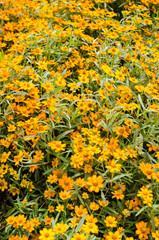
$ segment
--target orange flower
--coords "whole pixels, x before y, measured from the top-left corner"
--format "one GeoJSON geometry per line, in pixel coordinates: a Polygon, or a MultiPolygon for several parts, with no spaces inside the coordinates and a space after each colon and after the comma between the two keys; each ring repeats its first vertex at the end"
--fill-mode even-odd
{"type": "Polygon", "coordinates": [[[114,198],[121,199],[121,201],[124,197],[124,195],[121,189],[118,190],[113,192],[112,194],[113,194],[112,198],[114,198]]]}
{"type": "Polygon", "coordinates": [[[50,219],[47,215],[44,219],[45,226],[46,225],[51,225],[52,223],[53,217],[51,218],[50,219]]]}
{"type": "Polygon", "coordinates": [[[72,179],[69,177],[67,177],[67,172],[65,175],[64,173],[61,179],[59,179],[59,186],[60,186],[66,191],[70,191],[68,190],[74,189],[74,183],[73,179],[72,179]]]}
{"type": "Polygon", "coordinates": [[[139,239],[143,240],[141,239],[145,238],[143,239],[148,239],[148,235],[150,234],[150,227],[147,227],[147,223],[142,221],[138,223],[136,223],[136,229],[137,227],[136,234],[139,235],[139,239]]]}
{"type": "Polygon", "coordinates": [[[52,206],[48,206],[48,211],[51,212],[49,213],[54,212],[54,207],[52,206]]]}
{"type": "Polygon", "coordinates": [[[91,193],[92,191],[99,192],[100,187],[101,188],[103,188],[104,185],[103,184],[104,181],[101,176],[99,176],[97,177],[96,175],[92,175],[94,176],[88,178],[87,186],[88,184],[89,188],[88,189],[91,193]]]}
{"type": "Polygon", "coordinates": [[[152,165],[147,163],[148,164],[144,164],[144,162],[140,163],[139,167],[142,171],[147,177],[149,179],[151,179],[154,173],[154,171],[152,167],[154,167],[152,165]]]}

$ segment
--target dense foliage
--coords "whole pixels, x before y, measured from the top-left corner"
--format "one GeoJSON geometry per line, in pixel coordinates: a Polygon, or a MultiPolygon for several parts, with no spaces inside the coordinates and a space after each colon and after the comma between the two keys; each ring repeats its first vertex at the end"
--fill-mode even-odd
{"type": "Polygon", "coordinates": [[[0,4],[0,104],[0,199],[1,203],[0,212],[0,240],[118,240],[151,239],[159,240],[159,89],[159,0],[126,1],[98,0],[2,0],[0,4]]]}

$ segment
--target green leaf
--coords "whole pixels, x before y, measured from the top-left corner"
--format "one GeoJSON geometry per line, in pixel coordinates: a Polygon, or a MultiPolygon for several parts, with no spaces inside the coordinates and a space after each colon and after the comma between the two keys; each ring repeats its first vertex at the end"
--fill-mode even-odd
{"type": "Polygon", "coordinates": [[[145,206],[143,207],[139,210],[135,216],[135,217],[141,214],[144,210],[148,208],[148,206],[145,206]]]}
{"type": "Polygon", "coordinates": [[[87,213],[85,213],[85,214],[81,219],[79,222],[79,223],[75,230],[76,233],[79,232],[85,220],[87,213]]]}
{"type": "Polygon", "coordinates": [[[141,105],[144,110],[145,108],[145,106],[144,105],[140,94],[138,94],[138,98],[141,105]]]}
{"type": "Polygon", "coordinates": [[[0,33],[4,38],[4,34],[1,28],[0,29],[0,33]]]}
{"type": "Polygon", "coordinates": [[[36,202],[35,211],[35,217],[37,217],[38,213],[38,204],[36,202]]]}
{"type": "Polygon", "coordinates": [[[56,224],[58,220],[58,219],[60,215],[60,214],[59,212],[56,216],[55,221],[56,224]]]}
{"type": "Polygon", "coordinates": [[[107,205],[107,201],[103,192],[101,192],[101,197],[105,204],[107,205]]]}
{"type": "Polygon", "coordinates": [[[106,180],[107,183],[115,181],[124,177],[128,177],[131,178],[132,174],[121,174],[117,176],[110,180],[106,180]]]}
{"type": "Polygon", "coordinates": [[[5,217],[11,216],[11,214],[17,209],[15,207],[13,208],[7,212],[4,216],[5,217]]]}
{"type": "Polygon", "coordinates": [[[56,137],[57,142],[58,141],[63,138],[68,134],[74,131],[74,129],[72,129],[67,131],[66,131],[56,137]]]}
{"type": "Polygon", "coordinates": [[[152,228],[152,232],[155,232],[155,223],[154,216],[151,216],[151,220],[152,228]]]}
{"type": "Polygon", "coordinates": [[[53,168],[51,168],[47,170],[42,174],[45,175],[49,173],[52,172],[53,168]]]}
{"type": "Polygon", "coordinates": [[[4,58],[4,54],[3,49],[0,53],[0,60],[4,58]]]}
{"type": "Polygon", "coordinates": [[[52,219],[52,227],[54,228],[56,224],[54,219],[52,219]]]}
{"type": "Polygon", "coordinates": [[[153,204],[152,207],[155,211],[159,212],[159,204],[153,204]]]}
{"type": "Polygon", "coordinates": [[[31,135],[23,138],[25,139],[23,140],[30,140],[31,138],[35,138],[37,136],[35,135],[31,135]]]}
{"type": "Polygon", "coordinates": [[[113,208],[107,207],[106,210],[109,214],[113,214],[112,213],[116,215],[118,215],[118,214],[113,208]]]}
{"type": "Polygon", "coordinates": [[[123,207],[120,201],[117,201],[117,204],[120,210],[123,211],[123,207]]]}

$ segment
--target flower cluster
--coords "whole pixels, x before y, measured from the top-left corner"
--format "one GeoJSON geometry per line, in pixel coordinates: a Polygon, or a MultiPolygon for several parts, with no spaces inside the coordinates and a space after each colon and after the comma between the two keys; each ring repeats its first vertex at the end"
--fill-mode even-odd
{"type": "Polygon", "coordinates": [[[159,213],[158,209],[159,171],[159,137],[158,130],[159,108],[159,72],[158,67],[159,51],[159,33],[158,0],[119,0],[10,0],[2,0],[0,4],[0,105],[0,199],[1,203],[0,218],[0,239],[8,240],[132,240],[159,239],[159,213]]]}

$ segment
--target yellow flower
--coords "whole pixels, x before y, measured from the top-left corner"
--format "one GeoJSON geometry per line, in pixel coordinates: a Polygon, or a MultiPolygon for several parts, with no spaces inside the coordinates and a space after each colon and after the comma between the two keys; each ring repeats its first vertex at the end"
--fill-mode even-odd
{"type": "Polygon", "coordinates": [[[66,85],[66,80],[58,74],[57,79],[55,84],[58,86],[63,87],[67,86],[66,85]]]}
{"type": "Polygon", "coordinates": [[[107,74],[111,76],[114,76],[113,72],[112,74],[112,69],[106,64],[105,63],[101,65],[102,70],[107,74]]]}
{"type": "Polygon", "coordinates": [[[128,157],[124,154],[127,153],[125,151],[120,149],[116,149],[114,153],[115,154],[113,154],[116,159],[122,159],[124,162],[127,158],[128,157]]]}
{"type": "Polygon", "coordinates": [[[80,75],[79,77],[79,81],[82,83],[89,83],[90,80],[89,77],[88,77],[84,75],[80,75]]]}
{"type": "Polygon", "coordinates": [[[11,123],[8,127],[8,132],[14,132],[16,129],[16,127],[12,124],[11,123]]]}
{"type": "Polygon", "coordinates": [[[55,152],[64,151],[65,149],[66,144],[62,144],[61,141],[53,141],[49,143],[48,142],[48,146],[53,150],[55,150],[55,152]]]}
{"type": "Polygon", "coordinates": [[[153,199],[153,195],[151,190],[147,188],[149,187],[145,186],[142,186],[144,187],[140,188],[140,190],[137,195],[138,197],[142,197],[143,199],[143,203],[149,205],[147,206],[151,207],[153,199]]]}
{"type": "Polygon", "coordinates": [[[87,214],[87,210],[85,207],[84,209],[82,205],[79,206],[75,206],[75,212],[78,218],[79,217],[83,217],[86,212],[87,214]]]}
{"type": "Polygon", "coordinates": [[[135,78],[131,78],[130,76],[129,80],[134,83],[138,83],[138,80],[135,78]]]}
{"type": "Polygon", "coordinates": [[[44,228],[43,230],[40,230],[40,233],[39,240],[54,240],[53,233],[53,229],[52,228],[48,229],[44,228]]]}
{"type": "Polygon", "coordinates": [[[115,89],[112,84],[108,82],[109,83],[105,83],[105,88],[106,86],[107,91],[112,92],[115,90],[115,89]]]}
{"type": "Polygon", "coordinates": [[[158,183],[159,181],[159,171],[158,171],[152,175],[152,178],[156,180],[158,183]]]}
{"type": "Polygon", "coordinates": [[[83,230],[87,233],[92,233],[97,234],[98,232],[98,226],[94,223],[87,222],[87,223],[82,226],[82,230],[83,230]]]}
{"type": "Polygon", "coordinates": [[[3,152],[1,157],[0,160],[1,163],[5,163],[6,162],[8,158],[11,153],[12,152],[5,153],[7,152],[3,152]]]}
{"type": "Polygon", "coordinates": [[[99,202],[99,203],[102,207],[106,207],[109,203],[110,202],[106,200],[106,203],[102,200],[97,201],[99,202]]]}
{"type": "Polygon", "coordinates": [[[78,178],[75,182],[77,186],[84,187],[86,183],[84,179],[85,178],[78,178]]]}
{"type": "Polygon", "coordinates": [[[34,225],[32,221],[27,220],[24,224],[23,227],[27,232],[31,232],[34,231],[34,225]]]}
{"type": "Polygon", "coordinates": [[[47,182],[50,182],[52,184],[57,182],[58,180],[57,176],[53,174],[52,176],[52,174],[47,177],[47,182]]]}
{"type": "Polygon", "coordinates": [[[86,218],[86,222],[89,223],[94,223],[94,224],[98,222],[98,219],[93,216],[93,214],[89,215],[87,215],[86,218]]]}
{"type": "Polygon", "coordinates": [[[19,228],[20,227],[24,225],[26,221],[26,217],[23,215],[19,215],[15,217],[16,221],[14,222],[13,227],[19,228]]]}
{"type": "Polygon", "coordinates": [[[154,217],[155,223],[155,227],[158,228],[159,224],[159,218],[158,217],[154,217]]]}
{"type": "Polygon", "coordinates": [[[118,231],[117,231],[114,233],[110,231],[109,232],[107,236],[106,234],[106,240],[121,240],[122,236],[120,232],[118,231]]]}
{"type": "Polygon", "coordinates": [[[76,235],[75,233],[71,239],[72,240],[86,240],[87,238],[87,236],[86,235],[82,233],[83,234],[76,233],[76,235]]]}
{"type": "Polygon", "coordinates": [[[10,216],[6,219],[7,225],[12,224],[14,224],[16,217],[14,216],[10,216]]]}
{"type": "Polygon", "coordinates": [[[2,192],[9,187],[7,187],[7,183],[4,179],[0,179],[0,189],[2,192]]]}
{"type": "Polygon", "coordinates": [[[123,81],[125,80],[125,75],[122,71],[116,70],[115,75],[115,76],[118,80],[123,81]]]}
{"type": "Polygon", "coordinates": [[[156,229],[155,233],[152,233],[152,237],[156,240],[159,240],[159,231],[157,230],[156,229]]]}
{"type": "Polygon", "coordinates": [[[90,192],[95,191],[95,192],[99,192],[99,189],[102,188],[103,188],[104,184],[103,186],[103,181],[104,181],[101,176],[96,177],[98,176],[94,175],[92,175],[94,176],[88,178],[88,182],[87,183],[89,187],[88,189],[90,192]]]}
{"type": "Polygon", "coordinates": [[[69,223],[71,227],[72,228],[76,227],[78,225],[78,221],[75,219],[71,219],[71,222],[69,223]]]}
{"type": "Polygon", "coordinates": [[[35,55],[41,55],[43,51],[43,50],[39,48],[36,48],[32,50],[32,53],[35,55]]]}
{"type": "Polygon", "coordinates": [[[67,85],[70,87],[70,91],[74,90],[75,89],[79,89],[80,87],[81,86],[77,85],[78,84],[74,82],[67,85]]]}
{"type": "Polygon", "coordinates": [[[69,227],[67,224],[61,223],[57,223],[56,227],[55,225],[53,232],[54,230],[54,234],[60,234],[58,233],[64,234],[67,230],[69,227]]]}
{"type": "Polygon", "coordinates": [[[62,191],[59,193],[59,197],[63,200],[69,199],[71,197],[72,193],[73,192],[62,191]]]}
{"type": "Polygon", "coordinates": [[[125,209],[121,212],[125,215],[125,217],[131,216],[130,215],[130,214],[129,210],[125,209]]]}
{"type": "Polygon", "coordinates": [[[54,84],[52,84],[48,81],[46,81],[45,85],[43,82],[41,85],[46,91],[47,92],[53,91],[54,90],[53,85],[54,84]]]}
{"type": "Polygon", "coordinates": [[[64,206],[60,204],[56,207],[56,211],[61,212],[65,211],[64,210],[64,206]]]}
{"type": "Polygon", "coordinates": [[[12,187],[8,190],[14,197],[15,195],[20,193],[19,189],[16,188],[16,187],[12,187]]]}
{"type": "Polygon", "coordinates": [[[144,92],[145,88],[143,85],[135,85],[135,87],[134,88],[138,90],[140,92],[144,92]]]}
{"type": "Polygon", "coordinates": [[[120,172],[121,170],[122,165],[115,162],[117,161],[113,160],[115,159],[111,160],[107,162],[108,166],[104,166],[109,169],[110,169],[110,172],[113,173],[117,171],[120,172]]]}
{"type": "Polygon", "coordinates": [[[112,227],[110,228],[117,227],[117,222],[115,218],[116,217],[109,216],[107,217],[106,218],[104,221],[107,227],[112,227]]]}
{"type": "Polygon", "coordinates": [[[114,54],[112,55],[119,53],[119,49],[115,47],[113,47],[109,49],[108,52],[109,53],[114,54]]]}
{"type": "Polygon", "coordinates": [[[90,209],[94,211],[98,210],[99,209],[99,205],[94,202],[91,202],[90,205],[90,209]]]}

